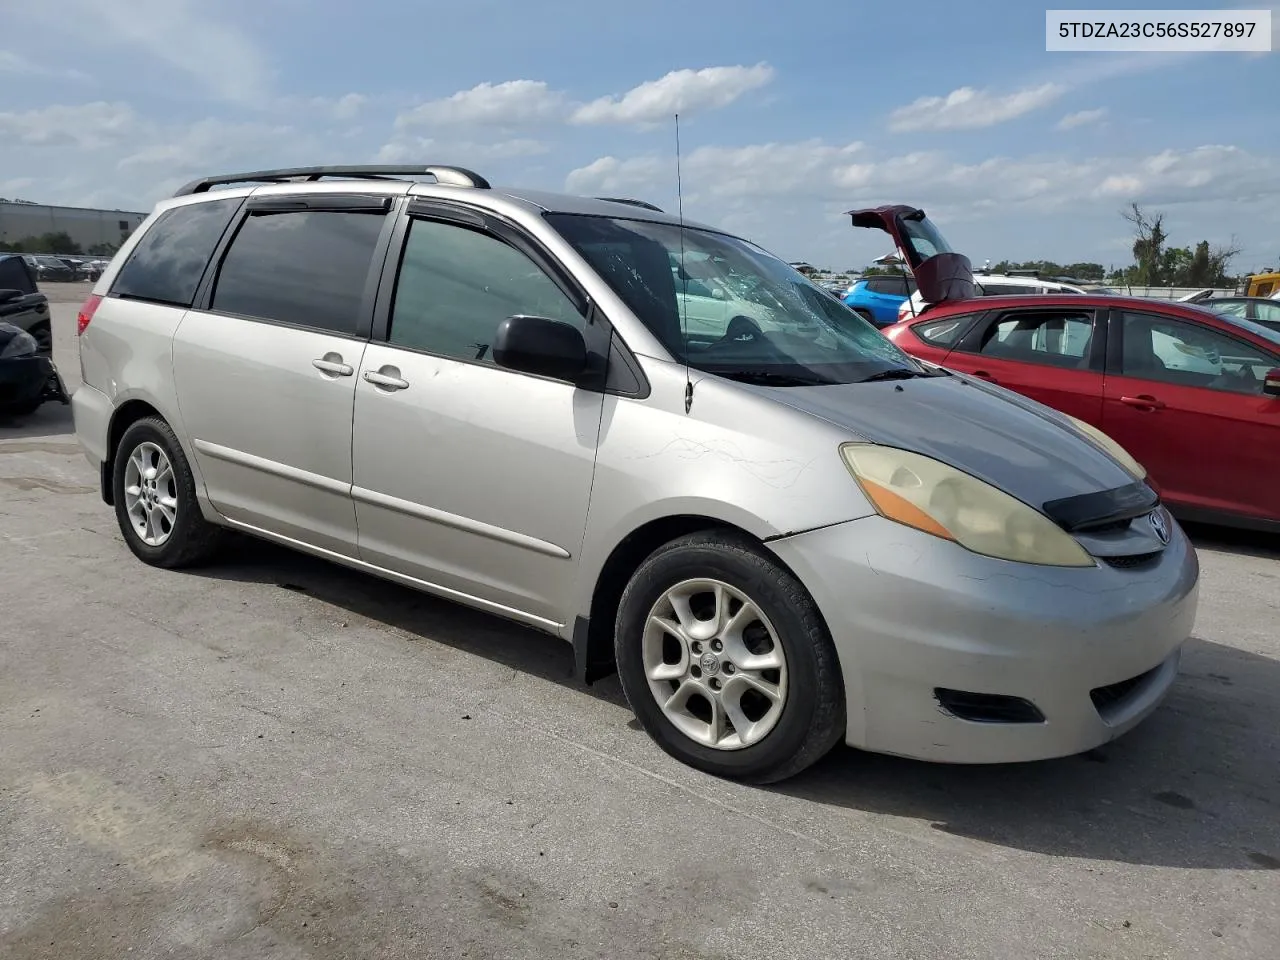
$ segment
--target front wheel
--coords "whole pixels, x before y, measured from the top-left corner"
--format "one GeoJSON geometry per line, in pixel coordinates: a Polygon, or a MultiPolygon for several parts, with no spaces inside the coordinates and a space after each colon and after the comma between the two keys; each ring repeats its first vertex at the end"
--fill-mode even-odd
{"type": "Polygon", "coordinates": [[[642,726],[665,751],[684,762],[712,774],[754,783],[770,783],[795,775],[827,753],[844,734],[845,714],[842,683],[834,645],[812,598],[796,578],[747,538],[721,533],[699,533],[671,542],[652,554],[634,574],[621,599],[616,622],[615,654],[622,687],[642,726]]]}
{"type": "Polygon", "coordinates": [[[191,566],[208,559],[216,550],[222,530],[203,519],[197,500],[194,478],[184,453],[170,426],[159,417],[149,417],[133,423],[125,432],[116,448],[113,467],[113,496],[118,522],[127,545],[138,558],[153,566],[172,568],[191,566]]]}

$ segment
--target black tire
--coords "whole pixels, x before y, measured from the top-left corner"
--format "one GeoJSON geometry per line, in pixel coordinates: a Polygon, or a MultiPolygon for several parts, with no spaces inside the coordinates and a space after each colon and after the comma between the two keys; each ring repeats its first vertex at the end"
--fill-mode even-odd
{"type": "Polygon", "coordinates": [[[193,566],[208,560],[216,551],[222,538],[222,529],[208,522],[200,512],[193,475],[182,448],[170,426],[160,417],[148,417],[135,422],[125,432],[115,450],[113,465],[113,498],[118,523],[127,545],[138,558],[149,565],[171,569],[193,566]],[[153,443],[163,450],[173,469],[177,503],[176,518],[167,540],[158,547],[145,543],[134,529],[125,505],[125,474],[129,457],[138,446],[145,442],[153,443]]]}
{"type": "Polygon", "coordinates": [[[842,738],[846,727],[843,682],[833,642],[814,601],[798,579],[747,537],[724,532],[703,532],[680,538],[661,547],[641,564],[623,592],[615,625],[615,655],[622,688],[641,725],[665,752],[689,765],[717,776],[760,785],[790,778],[823,757],[842,738]],[[648,684],[642,650],[644,626],[654,605],[667,590],[681,581],[704,577],[722,581],[748,595],[773,626],[786,659],[789,692],[776,725],[758,742],[732,751],[703,745],[682,732],[663,712],[648,684]]]}
{"type": "Polygon", "coordinates": [[[50,325],[41,323],[34,326],[29,330],[29,334],[37,341],[37,354],[44,356],[51,356],[53,347],[53,339],[50,325]]]}
{"type": "Polygon", "coordinates": [[[874,326],[880,326],[875,320],[873,315],[867,310],[860,308],[854,308],[854,312],[863,319],[874,326]]]}

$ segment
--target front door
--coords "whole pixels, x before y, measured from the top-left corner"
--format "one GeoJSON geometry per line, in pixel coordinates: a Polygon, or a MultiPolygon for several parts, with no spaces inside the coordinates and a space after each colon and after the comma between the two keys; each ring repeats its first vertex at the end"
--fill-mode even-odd
{"type": "Polygon", "coordinates": [[[174,338],[173,371],[181,414],[212,504],[226,518],[347,556],[356,556],[355,513],[350,495],[352,422],[356,382],[365,348],[373,291],[366,289],[386,213],[307,209],[289,211],[249,210],[220,264],[208,309],[187,312],[174,338]]]}
{"type": "Polygon", "coordinates": [[[1097,426],[1101,423],[1103,358],[1106,350],[1098,333],[1101,323],[1092,309],[1022,307],[993,312],[964,335],[960,343],[946,358],[945,366],[993,382],[1067,414],[1097,426]]]}
{"type": "Polygon", "coordinates": [[[365,354],[356,385],[354,432],[354,488],[361,558],[524,620],[551,628],[561,622],[583,538],[604,395],[555,380],[512,372],[493,364],[491,345],[500,322],[515,314],[538,315],[586,328],[583,314],[538,263],[497,235],[479,226],[415,216],[409,223],[383,342],[373,342],[365,354]]]}
{"type": "Polygon", "coordinates": [[[1122,340],[1109,355],[1102,428],[1145,466],[1165,498],[1190,507],[1280,520],[1280,400],[1261,393],[1265,372],[1280,365],[1280,356],[1202,325],[1148,313],[1116,311],[1112,329],[1122,340]]]}

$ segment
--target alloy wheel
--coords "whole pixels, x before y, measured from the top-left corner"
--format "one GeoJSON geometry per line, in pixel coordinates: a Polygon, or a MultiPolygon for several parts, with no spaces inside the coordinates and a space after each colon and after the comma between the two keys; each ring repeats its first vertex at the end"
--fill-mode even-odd
{"type": "Polygon", "coordinates": [[[785,706],[788,689],[786,656],[775,630],[757,604],[742,591],[722,581],[702,578],[683,581],[666,590],[649,611],[642,638],[642,655],[649,688],[666,718],[682,733],[702,745],[720,750],[738,750],[759,742],[776,726],[785,706]]]}
{"type": "Polygon", "coordinates": [[[163,449],[155,443],[147,441],[139,444],[129,456],[124,472],[124,496],[126,512],[134,532],[143,543],[152,547],[162,547],[172,534],[177,517],[178,508],[177,483],[172,465],[163,449]]]}

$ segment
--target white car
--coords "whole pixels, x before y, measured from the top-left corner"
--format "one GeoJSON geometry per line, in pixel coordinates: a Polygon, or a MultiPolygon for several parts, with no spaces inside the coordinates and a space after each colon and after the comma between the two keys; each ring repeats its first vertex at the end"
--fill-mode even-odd
{"type": "MultiPolygon", "coordinates": [[[[1087,291],[1081,287],[1066,283],[1026,276],[974,273],[975,288],[979,296],[1007,296],[1055,293],[1070,293],[1085,294],[1087,291]]],[[[918,288],[909,299],[903,301],[898,310],[898,320],[902,321],[918,314],[925,308],[925,302],[918,288]]]]}

